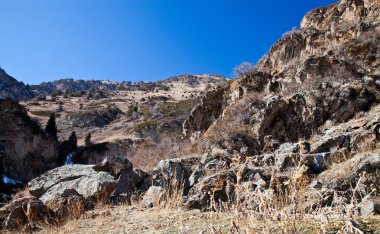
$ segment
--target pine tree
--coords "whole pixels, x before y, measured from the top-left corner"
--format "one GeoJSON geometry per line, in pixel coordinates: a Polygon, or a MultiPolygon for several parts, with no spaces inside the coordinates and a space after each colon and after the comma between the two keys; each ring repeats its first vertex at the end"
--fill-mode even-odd
{"type": "Polygon", "coordinates": [[[89,146],[91,143],[91,133],[87,133],[85,137],[85,146],[89,146]]]}
{"type": "Polygon", "coordinates": [[[56,124],[55,115],[56,114],[52,113],[47,123],[45,128],[45,132],[55,141],[57,142],[58,141],[57,132],[57,128],[56,124]]]}

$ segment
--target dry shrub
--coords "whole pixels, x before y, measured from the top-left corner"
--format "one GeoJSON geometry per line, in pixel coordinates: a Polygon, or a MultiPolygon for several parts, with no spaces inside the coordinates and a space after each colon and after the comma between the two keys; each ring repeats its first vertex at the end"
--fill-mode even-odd
{"type": "Polygon", "coordinates": [[[164,187],[163,193],[161,196],[159,205],[164,208],[171,209],[177,209],[181,207],[185,188],[185,184],[182,179],[182,181],[179,181],[169,180],[167,178],[164,187]]]}
{"type": "Polygon", "coordinates": [[[192,143],[189,139],[183,139],[180,137],[175,137],[163,136],[158,143],[149,143],[141,144],[137,149],[132,152],[128,158],[133,163],[134,167],[142,169],[149,171],[153,169],[157,165],[159,161],[167,159],[178,158],[186,156],[193,155],[200,153],[202,144],[200,141],[192,143]]]}

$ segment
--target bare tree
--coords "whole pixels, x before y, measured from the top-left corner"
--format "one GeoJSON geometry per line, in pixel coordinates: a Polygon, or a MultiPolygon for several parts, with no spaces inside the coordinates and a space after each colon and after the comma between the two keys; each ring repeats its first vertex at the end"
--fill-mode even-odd
{"type": "Polygon", "coordinates": [[[244,62],[240,64],[235,66],[233,70],[232,74],[234,78],[237,78],[250,73],[254,71],[255,67],[255,65],[249,62],[244,62]]]}

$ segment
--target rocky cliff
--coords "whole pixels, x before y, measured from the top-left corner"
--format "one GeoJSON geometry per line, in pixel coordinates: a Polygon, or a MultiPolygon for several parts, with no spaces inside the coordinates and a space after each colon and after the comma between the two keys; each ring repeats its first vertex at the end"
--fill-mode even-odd
{"type": "MultiPolygon", "coordinates": [[[[316,9],[308,13],[302,21],[300,29],[287,33],[271,48],[269,53],[262,60],[258,62],[256,71],[231,82],[224,94],[225,109],[221,110],[221,105],[214,105],[214,112],[220,113],[220,117],[207,131],[206,135],[212,135],[216,132],[221,131],[228,133],[237,128],[246,129],[249,135],[258,139],[262,148],[265,144],[264,140],[267,136],[280,142],[293,142],[304,139],[308,139],[324,124],[331,125],[348,121],[360,113],[368,111],[373,106],[378,104],[380,100],[380,59],[379,55],[380,25],[379,4],[375,1],[342,1],[326,7],[316,9]]],[[[200,119],[190,118],[188,122],[195,126],[206,125],[200,119]]]]}
{"type": "Polygon", "coordinates": [[[20,105],[16,102],[11,100],[0,100],[0,173],[12,178],[24,182],[26,182],[34,178],[44,172],[57,166],[56,161],[56,152],[55,145],[52,139],[49,138],[36,122],[29,117],[25,108],[20,105]]]}

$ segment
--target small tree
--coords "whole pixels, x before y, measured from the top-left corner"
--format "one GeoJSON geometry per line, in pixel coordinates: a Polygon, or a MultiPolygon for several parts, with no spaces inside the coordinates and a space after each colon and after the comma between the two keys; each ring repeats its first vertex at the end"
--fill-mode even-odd
{"type": "Polygon", "coordinates": [[[91,133],[87,133],[85,137],[85,141],[84,139],[85,143],[85,146],[87,146],[91,145],[91,133]]]}
{"type": "Polygon", "coordinates": [[[55,141],[58,141],[57,132],[56,122],[55,118],[55,114],[53,113],[51,113],[48,121],[45,128],[45,132],[55,141]]]}
{"type": "Polygon", "coordinates": [[[70,147],[73,151],[77,149],[77,140],[76,133],[73,131],[70,135],[68,140],[69,144],[70,147]]]}
{"type": "Polygon", "coordinates": [[[255,67],[255,65],[249,62],[244,62],[240,64],[235,66],[232,74],[234,78],[237,78],[248,74],[254,71],[255,67]]]}

